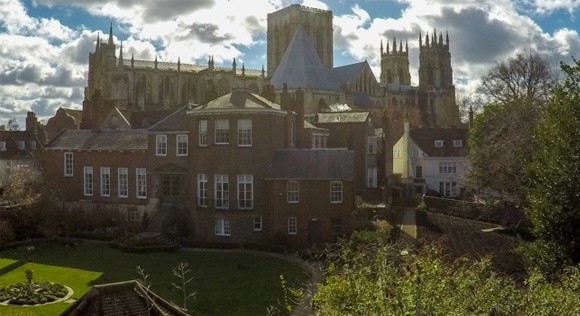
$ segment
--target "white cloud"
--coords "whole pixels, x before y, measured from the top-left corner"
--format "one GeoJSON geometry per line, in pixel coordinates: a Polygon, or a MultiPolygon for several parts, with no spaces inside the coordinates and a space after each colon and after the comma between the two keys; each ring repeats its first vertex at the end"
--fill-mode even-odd
{"type": "MultiPolygon", "coordinates": [[[[347,54],[358,60],[368,59],[376,76],[380,74],[379,59],[379,50],[380,40],[389,41],[392,48],[392,39],[395,35],[398,40],[409,40],[409,54],[412,82],[418,84],[418,31],[433,33],[434,27],[439,32],[449,32],[453,68],[458,92],[466,94],[473,93],[480,77],[485,74],[494,63],[529,49],[535,49],[556,67],[560,60],[570,60],[570,54],[577,52],[580,40],[577,31],[562,29],[550,34],[546,33],[528,16],[519,11],[518,2],[504,0],[483,3],[477,0],[398,0],[404,7],[399,18],[376,18],[371,21],[364,21],[364,14],[357,4],[352,7],[353,13],[335,17],[335,47],[343,54],[347,54]]],[[[554,9],[557,5],[571,7],[577,6],[580,1],[546,1],[537,0],[536,4],[543,3],[546,7],[549,2],[554,9]]]]}
{"type": "MultiPolygon", "coordinates": [[[[244,61],[259,65],[266,63],[265,49],[250,56],[243,55],[253,48],[265,46],[267,14],[295,3],[326,10],[344,3],[352,3],[350,13],[334,16],[334,37],[335,53],[345,55],[359,61],[368,60],[375,74],[379,75],[379,46],[381,40],[391,42],[394,35],[399,40],[409,39],[411,76],[415,85],[418,81],[418,32],[432,32],[433,28],[449,32],[453,67],[458,93],[471,93],[482,75],[496,62],[527,49],[536,49],[556,66],[560,60],[571,62],[571,54],[580,52],[580,37],[577,30],[566,28],[545,32],[528,16],[529,12],[547,14],[562,9],[573,15],[580,6],[580,0],[500,0],[483,2],[479,0],[397,0],[404,6],[400,14],[391,14],[392,18],[373,18],[378,14],[366,10],[368,3],[349,0],[334,2],[323,0],[195,0],[175,0],[171,1],[141,0],[32,0],[33,5],[66,8],[75,7],[97,17],[103,17],[113,21],[115,30],[122,29],[124,57],[150,60],[158,56],[161,61],[176,61],[179,57],[183,63],[206,63],[208,55],[213,55],[217,63],[229,65],[235,56],[239,65],[244,61]]],[[[94,50],[97,32],[80,25],[76,29],[64,25],[56,18],[38,18],[30,16],[21,0],[0,0],[0,53],[0,113],[24,113],[33,108],[45,113],[58,106],[79,106],[82,101],[83,88],[86,84],[88,53],[94,50]]],[[[380,6],[383,0],[373,1],[380,6]]],[[[118,49],[119,40],[115,37],[118,49]]]]}
{"type": "Polygon", "coordinates": [[[572,14],[577,10],[580,9],[580,0],[533,0],[532,3],[538,13],[543,13],[543,14],[559,10],[565,10],[572,14]]]}

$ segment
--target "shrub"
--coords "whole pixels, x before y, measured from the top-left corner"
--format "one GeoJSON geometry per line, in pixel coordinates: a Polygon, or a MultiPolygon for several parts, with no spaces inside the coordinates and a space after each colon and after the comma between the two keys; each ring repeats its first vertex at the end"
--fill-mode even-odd
{"type": "Polygon", "coordinates": [[[0,245],[2,244],[6,244],[11,242],[14,241],[15,237],[12,227],[8,221],[0,219],[0,245]]]}

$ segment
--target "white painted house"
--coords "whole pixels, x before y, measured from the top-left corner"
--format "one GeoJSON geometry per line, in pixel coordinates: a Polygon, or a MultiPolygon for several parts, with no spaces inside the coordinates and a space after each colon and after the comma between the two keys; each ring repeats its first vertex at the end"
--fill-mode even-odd
{"type": "Polygon", "coordinates": [[[460,195],[464,176],[467,165],[467,146],[468,129],[462,128],[416,128],[410,129],[409,123],[405,121],[403,134],[393,147],[393,173],[399,181],[405,196],[420,196],[429,191],[437,193],[445,197],[456,197],[460,195]]]}

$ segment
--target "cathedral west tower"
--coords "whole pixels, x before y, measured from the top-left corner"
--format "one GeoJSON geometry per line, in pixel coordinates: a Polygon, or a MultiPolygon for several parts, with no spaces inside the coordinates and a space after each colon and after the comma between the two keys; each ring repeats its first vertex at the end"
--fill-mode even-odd
{"type": "Polygon", "coordinates": [[[453,81],[449,40],[448,33],[443,40],[443,34],[434,31],[430,37],[426,34],[424,44],[421,34],[419,38],[419,102],[425,105],[427,117],[427,126],[432,127],[451,127],[460,125],[460,119],[458,109],[455,98],[455,88],[453,81]]]}
{"type": "Polygon", "coordinates": [[[407,42],[403,51],[403,43],[400,41],[397,49],[397,42],[395,37],[392,44],[392,49],[387,41],[386,52],[384,51],[382,41],[380,51],[381,61],[381,65],[380,84],[397,84],[410,86],[411,80],[409,69],[408,48],[407,42]]]}

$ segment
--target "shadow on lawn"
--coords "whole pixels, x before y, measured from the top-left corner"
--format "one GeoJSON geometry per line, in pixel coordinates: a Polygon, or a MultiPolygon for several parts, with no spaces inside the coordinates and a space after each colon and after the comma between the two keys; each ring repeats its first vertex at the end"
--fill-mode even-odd
{"type": "Polygon", "coordinates": [[[20,260],[17,261],[6,266],[0,269],[0,276],[8,273],[24,265],[25,263],[24,261],[20,260]]]}

